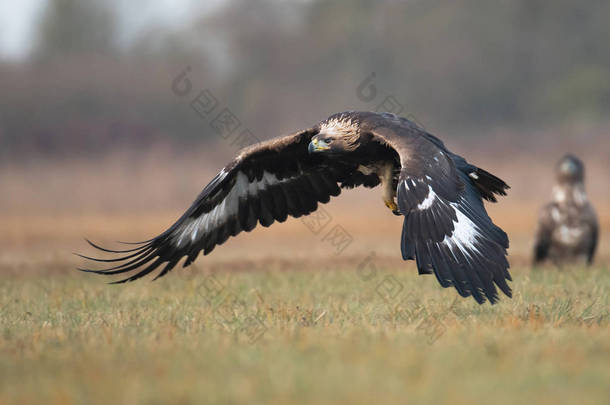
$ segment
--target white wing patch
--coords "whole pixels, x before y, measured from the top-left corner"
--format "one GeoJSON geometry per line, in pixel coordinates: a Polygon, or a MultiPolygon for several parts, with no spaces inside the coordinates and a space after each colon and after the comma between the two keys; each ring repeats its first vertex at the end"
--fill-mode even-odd
{"type": "Polygon", "coordinates": [[[418,183],[422,183],[424,182],[417,178],[406,178],[402,183],[405,190],[405,191],[409,192],[411,188],[413,188],[417,187],[418,183]],[[409,186],[409,182],[411,183],[409,186]]]}
{"type": "Polygon", "coordinates": [[[430,185],[428,185],[429,190],[427,196],[417,207],[418,210],[425,210],[431,207],[434,202],[436,198],[436,193],[435,193],[430,185]]]}
{"type": "Polygon", "coordinates": [[[215,229],[224,223],[228,217],[238,215],[239,199],[247,198],[249,196],[255,196],[262,190],[264,190],[270,186],[285,182],[292,181],[294,177],[280,180],[273,174],[265,171],[262,176],[261,180],[248,183],[248,177],[240,171],[236,176],[235,184],[225,198],[209,212],[202,215],[197,218],[192,218],[180,226],[175,233],[174,243],[177,248],[181,248],[188,239],[193,243],[205,236],[208,231],[215,229]]]}
{"type": "Polygon", "coordinates": [[[442,243],[446,245],[451,249],[456,248],[457,247],[465,256],[470,257],[472,251],[479,253],[476,243],[476,236],[482,236],[476,224],[460,211],[457,203],[449,203],[454,208],[457,220],[453,221],[454,227],[453,233],[445,237],[442,243]]]}

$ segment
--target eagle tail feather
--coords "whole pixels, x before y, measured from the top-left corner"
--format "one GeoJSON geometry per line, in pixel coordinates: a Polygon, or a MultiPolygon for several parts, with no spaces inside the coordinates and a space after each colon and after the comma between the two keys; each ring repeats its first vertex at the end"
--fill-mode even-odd
{"type": "Polygon", "coordinates": [[[474,167],[474,171],[467,173],[483,198],[491,202],[497,202],[496,195],[503,196],[507,196],[507,190],[511,188],[503,180],[492,174],[478,167],[474,167]]]}

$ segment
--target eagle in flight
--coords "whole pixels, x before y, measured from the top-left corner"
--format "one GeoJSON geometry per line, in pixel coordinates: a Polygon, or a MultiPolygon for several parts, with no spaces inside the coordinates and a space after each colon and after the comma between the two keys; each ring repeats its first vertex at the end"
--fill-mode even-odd
{"type": "Polygon", "coordinates": [[[580,261],[590,265],[593,261],[598,240],[599,227],[595,211],[587,196],[584,183],[584,165],[581,160],[574,156],[568,154],[558,162],[555,169],[557,182],[552,191],[552,201],[543,207],[540,214],[534,249],[534,265],[540,264],[548,259],[556,265],[580,261]]]}
{"type": "Polygon", "coordinates": [[[160,268],[155,279],[169,273],[185,255],[184,267],[190,265],[202,251],[205,256],[229,238],[243,231],[249,232],[259,223],[265,228],[290,216],[297,218],[314,212],[320,203],[325,203],[345,189],[361,186],[371,188],[381,185],[383,202],[394,214],[404,217],[400,244],[403,260],[416,260],[419,274],[434,274],[443,288],[453,286],[462,297],[472,296],[480,305],[488,300],[493,304],[499,300],[496,286],[507,296],[511,297],[509,266],[506,256],[509,243],[506,233],[492,222],[484,207],[482,199],[495,202],[497,195],[505,195],[509,187],[505,182],[448,150],[442,141],[408,120],[390,113],[360,112],[349,111],[335,114],[308,129],[267,141],[245,148],[210,181],[187,211],[168,229],[153,239],[135,244],[133,248],[122,250],[110,250],[89,242],[94,248],[122,256],[109,259],[99,259],[82,256],[86,259],[117,264],[105,269],[80,269],[89,272],[110,275],[133,272],[129,277],[115,282],[134,281],[160,268]]]}

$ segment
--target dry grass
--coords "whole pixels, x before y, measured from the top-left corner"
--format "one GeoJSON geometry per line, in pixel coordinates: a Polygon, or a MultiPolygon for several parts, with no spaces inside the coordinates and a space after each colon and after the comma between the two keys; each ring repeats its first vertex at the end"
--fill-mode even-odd
{"type": "Polygon", "coordinates": [[[610,274],[607,268],[529,271],[515,268],[514,297],[495,306],[479,306],[471,300],[455,299],[454,291],[440,289],[432,277],[419,277],[398,267],[377,266],[375,274],[337,262],[305,272],[298,270],[265,270],[234,272],[230,264],[216,272],[178,272],[164,281],[151,284],[145,282],[119,287],[105,285],[96,278],[79,274],[44,276],[2,276],[0,299],[2,331],[0,337],[0,403],[202,403],[481,403],[603,403],[610,394],[610,315],[609,308],[610,274]]]}

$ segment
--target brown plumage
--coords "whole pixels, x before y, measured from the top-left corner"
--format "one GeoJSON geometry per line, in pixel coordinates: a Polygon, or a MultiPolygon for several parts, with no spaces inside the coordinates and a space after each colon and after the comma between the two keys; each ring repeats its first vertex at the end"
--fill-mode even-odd
{"type": "Polygon", "coordinates": [[[274,223],[309,214],[345,189],[362,186],[371,188],[381,184],[383,200],[394,214],[403,216],[401,247],[403,258],[417,261],[419,274],[434,274],[443,288],[452,286],[463,296],[473,296],[479,304],[488,299],[492,304],[498,300],[497,285],[506,295],[511,296],[507,259],[508,237],[487,215],[482,200],[496,201],[496,195],[504,195],[508,187],[503,181],[449,151],[439,139],[429,134],[408,120],[388,113],[345,112],[333,115],[309,129],[258,144],[245,149],[212,180],[181,218],[162,234],[131,249],[119,251],[95,247],[106,252],[124,254],[114,259],[87,259],[120,264],[103,270],[87,269],[82,270],[106,275],[119,274],[135,271],[131,276],[118,282],[133,281],[160,268],[157,278],[167,274],[185,256],[184,267],[193,262],[202,251],[205,256],[229,238],[243,231],[249,232],[258,224],[267,227],[274,223]]]}
{"type": "Polygon", "coordinates": [[[556,165],[556,182],[552,192],[552,201],[541,209],[535,240],[534,255],[534,264],[536,265],[548,260],[556,265],[579,262],[579,261],[591,264],[594,258],[597,244],[599,227],[595,211],[589,200],[585,190],[584,180],[585,172],[583,163],[577,158],[571,155],[566,155],[556,165]]]}

